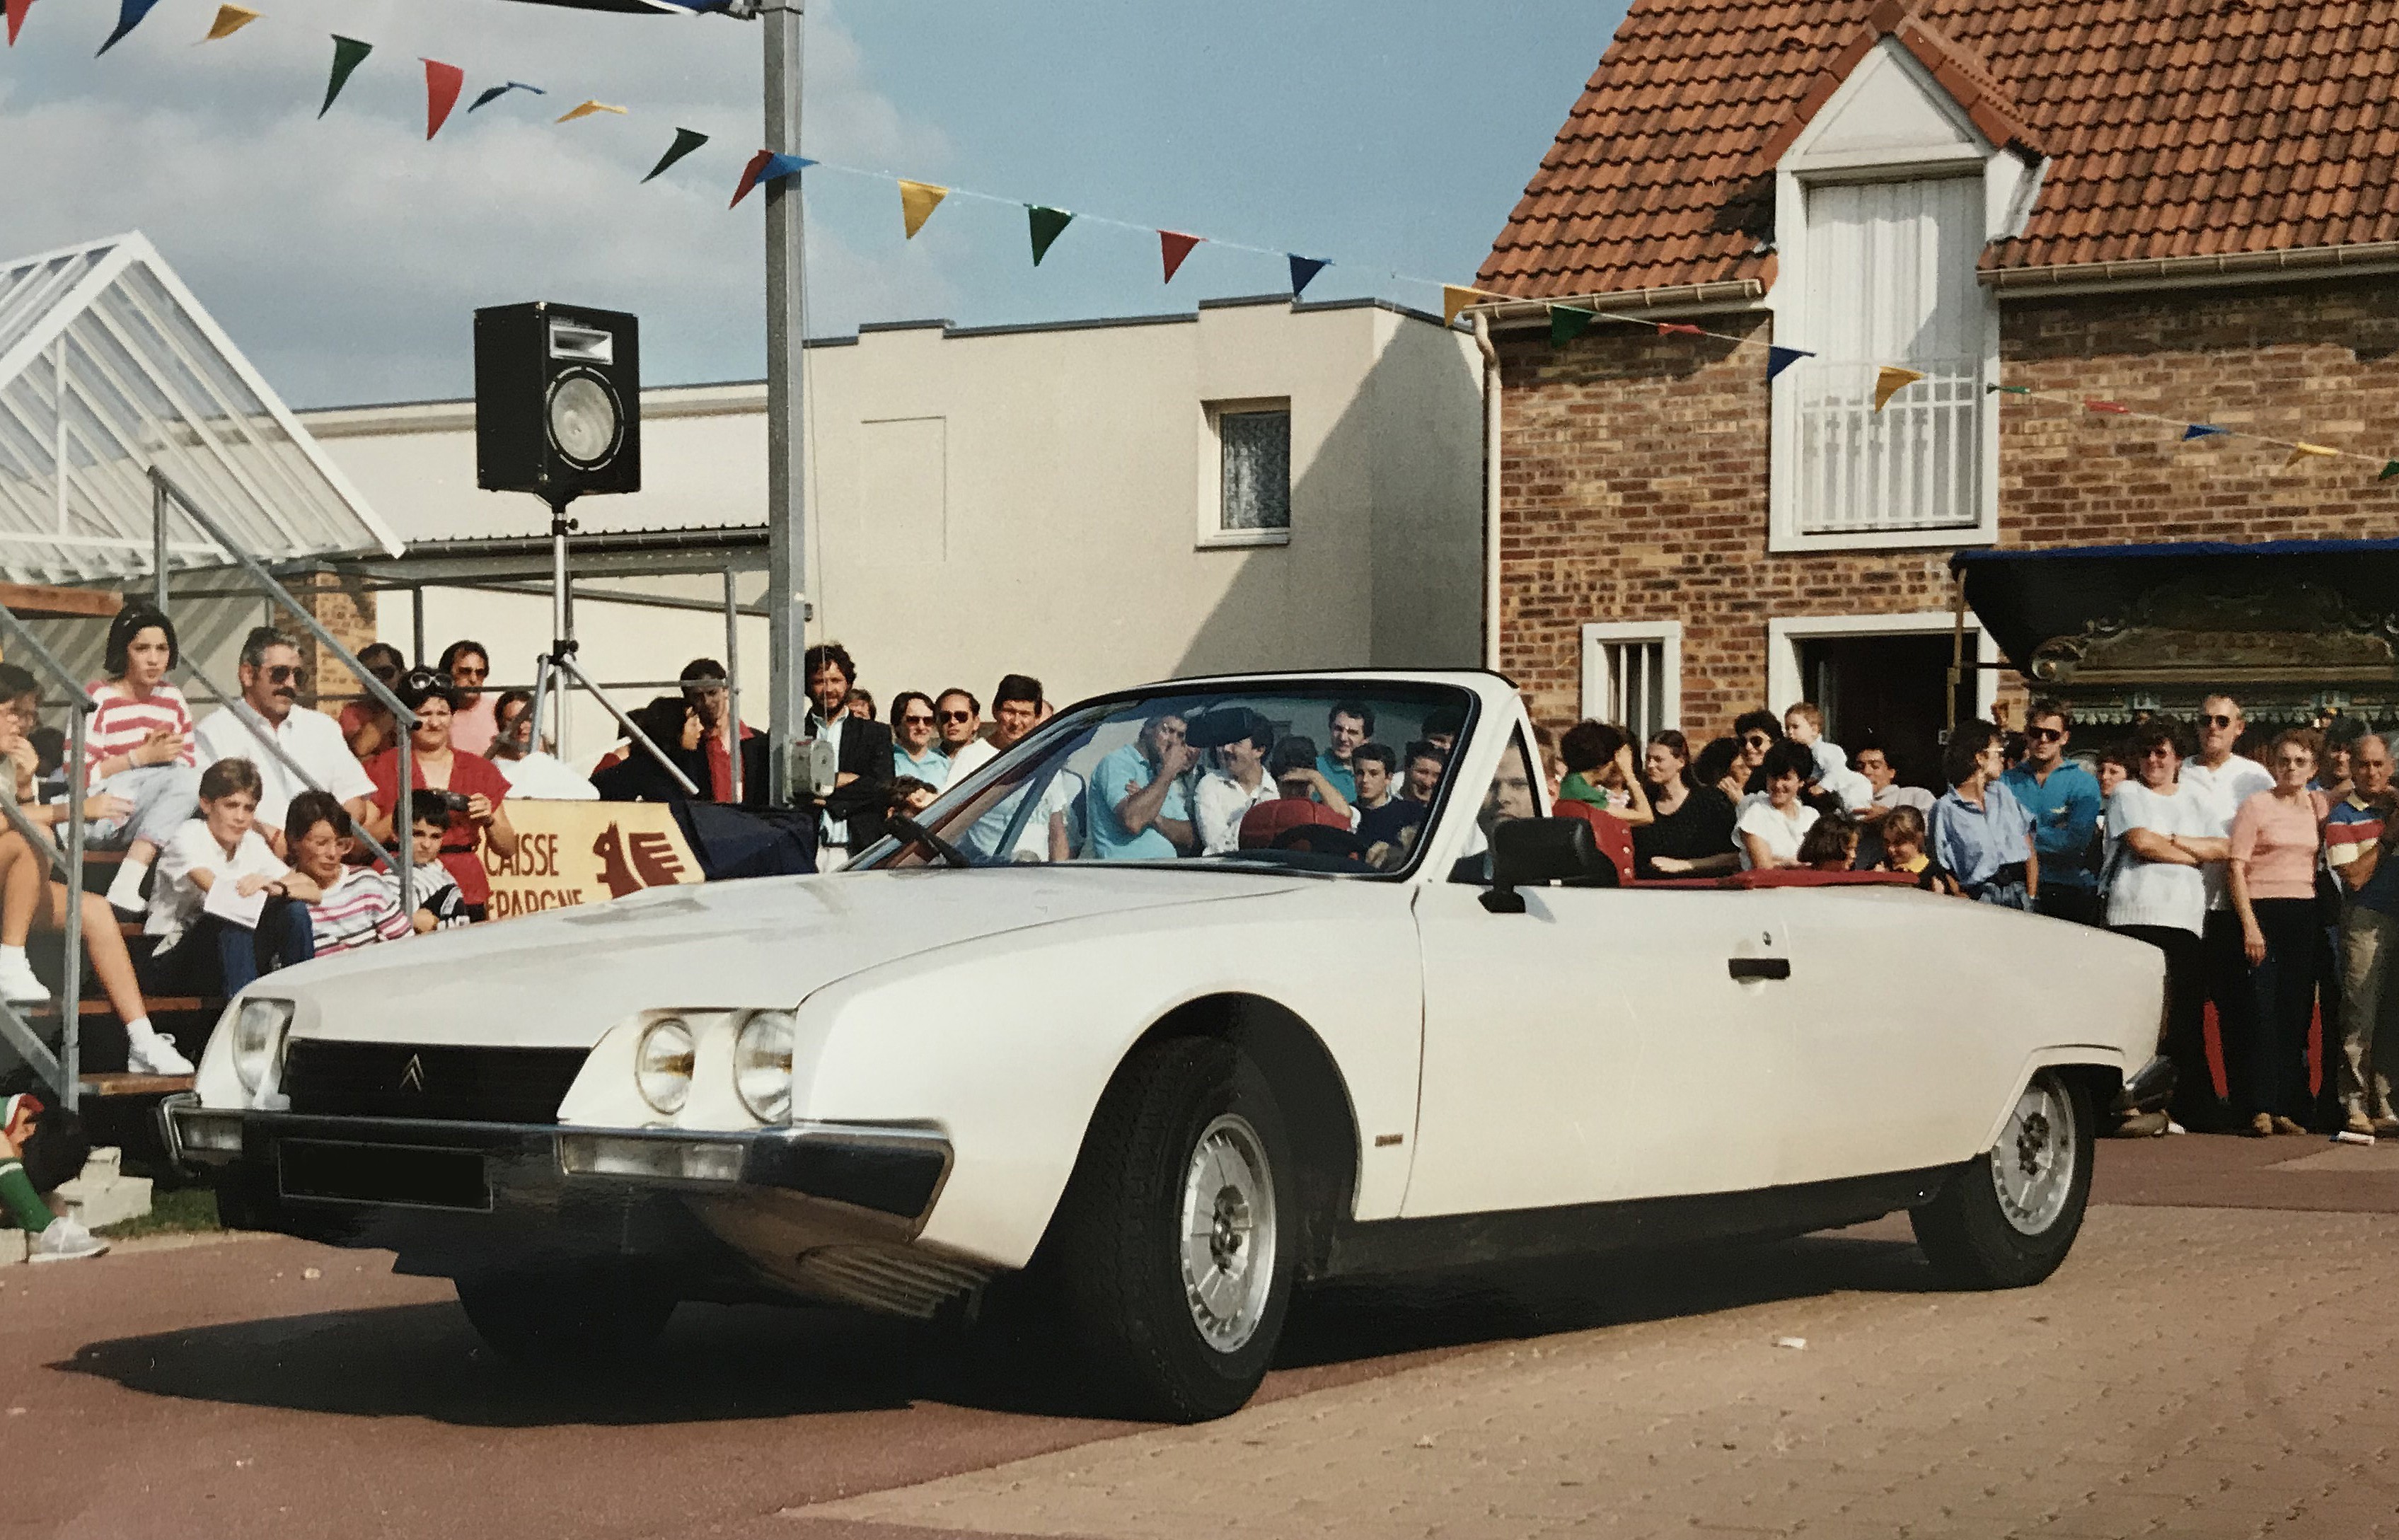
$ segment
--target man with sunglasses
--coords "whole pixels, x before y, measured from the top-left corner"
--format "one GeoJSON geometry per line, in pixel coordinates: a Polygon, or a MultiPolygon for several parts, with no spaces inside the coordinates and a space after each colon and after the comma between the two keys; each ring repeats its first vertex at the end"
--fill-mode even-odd
{"type": "Polygon", "coordinates": [[[980,717],[981,704],[976,696],[961,687],[951,687],[936,698],[934,709],[942,752],[946,756],[947,769],[941,786],[957,783],[996,756],[998,750],[982,736],[980,717]]]}
{"type": "Polygon", "coordinates": [[[239,654],[238,679],[242,696],[200,721],[195,733],[201,769],[224,759],[245,759],[255,764],[264,785],[253,824],[280,858],[287,856],[284,822],[291,799],[312,788],[331,793],[359,823],[367,820],[375,787],[366,770],[351,751],[334,717],[296,707],[308,680],[295,642],[276,628],[262,626],[251,630],[239,654]]]}
{"type": "Polygon", "coordinates": [[[2062,702],[2045,698],[2034,700],[2026,714],[2027,753],[2023,762],[2006,771],[2000,780],[2032,820],[2041,881],[2035,906],[2039,912],[2084,925],[2100,924],[2096,882],[2103,799],[2095,777],[2065,754],[2072,733],[2069,710],[2062,702]]]}
{"type": "MultiPolygon", "coordinates": [[[[2219,826],[2209,831],[2229,842],[2239,805],[2254,793],[2272,790],[2275,777],[2264,765],[2233,751],[2247,724],[2242,707],[2231,696],[2217,692],[2203,698],[2196,722],[2200,750],[2181,766],[2180,783],[2194,790],[2219,826]]],[[[2243,926],[2230,898],[2228,867],[2218,859],[2202,868],[2207,903],[2203,945],[2207,997],[2216,1007],[2221,1042],[2230,1047],[2255,1040],[2255,998],[2243,926]]],[[[2251,1075],[2247,1054],[2229,1050],[2225,1055],[2228,1093],[2226,1110],[2257,1104],[2247,1085],[2251,1075]]]]}

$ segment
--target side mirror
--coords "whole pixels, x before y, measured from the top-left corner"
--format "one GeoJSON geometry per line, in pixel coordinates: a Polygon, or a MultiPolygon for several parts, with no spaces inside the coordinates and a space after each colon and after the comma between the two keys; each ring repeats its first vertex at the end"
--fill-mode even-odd
{"type": "Polygon", "coordinates": [[[1497,824],[1491,833],[1492,888],[1480,898],[1485,910],[1495,913],[1523,913],[1526,904],[1516,887],[1559,882],[1595,886],[1616,886],[1618,874],[1614,863],[1598,849],[1590,823],[1576,817],[1517,818],[1497,824]]]}

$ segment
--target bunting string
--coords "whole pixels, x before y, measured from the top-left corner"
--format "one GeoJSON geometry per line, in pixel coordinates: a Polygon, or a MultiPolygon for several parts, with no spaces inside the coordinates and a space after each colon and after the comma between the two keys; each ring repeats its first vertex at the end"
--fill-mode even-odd
{"type": "MultiPolygon", "coordinates": [[[[1033,264],[1037,268],[1070,226],[1086,225],[1137,232],[1158,240],[1162,284],[1171,284],[1187,259],[1202,244],[1246,255],[1280,258],[1286,265],[1294,303],[1336,259],[1054,207],[1049,204],[898,176],[891,172],[760,149],[743,166],[730,206],[737,207],[755,189],[815,169],[896,184],[900,196],[903,240],[914,240],[946,199],[962,198],[1020,209],[1025,219],[1033,264]]],[[[2296,468],[2317,460],[2342,460],[2377,466],[2379,480],[2399,480],[2399,459],[2129,408],[2118,401],[1994,383],[1986,390],[2098,416],[2175,428],[2183,444],[2205,439],[2248,440],[2284,452],[2284,467],[2296,468]]],[[[1562,348],[1600,324],[1642,328],[1657,338],[1687,338],[1763,352],[1767,383],[1818,353],[1809,349],[1709,329],[1698,323],[1623,314],[1569,302],[1545,304],[1550,343],[1562,348]]],[[[1438,291],[1443,323],[1453,326],[1466,310],[1488,303],[1525,303],[1505,293],[1338,259],[1343,269],[1438,291]]],[[[448,121],[468,77],[465,67],[423,58],[427,97],[426,139],[433,139],[448,121]]],[[[371,41],[332,34],[333,54],[318,117],[323,117],[375,48],[371,41]]],[[[1863,360],[1827,360],[1861,363],[1875,370],[1872,400],[1877,413],[1927,377],[1901,364],[1863,360]]],[[[711,134],[679,126],[671,143],[640,182],[653,182],[712,142],[711,134]]],[[[98,52],[104,55],[148,19],[158,0],[118,0],[118,15],[98,52]]],[[[263,18],[260,10],[222,2],[201,43],[226,39],[263,18]]],[[[516,91],[546,96],[543,86],[509,79],[481,90],[467,110],[471,114],[516,91]]],[[[630,116],[628,107],[586,98],[555,117],[559,125],[603,115],[630,116]]],[[[2,0],[8,43],[14,47],[35,0],[2,0]]]]}

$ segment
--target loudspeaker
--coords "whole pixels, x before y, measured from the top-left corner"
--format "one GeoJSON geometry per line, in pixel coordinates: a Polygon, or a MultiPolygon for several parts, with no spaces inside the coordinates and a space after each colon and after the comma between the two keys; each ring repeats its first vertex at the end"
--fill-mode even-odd
{"type": "Polygon", "coordinates": [[[641,485],[638,320],[630,314],[535,302],[477,309],[474,319],[478,485],[485,490],[533,492],[557,507],[580,494],[635,492],[641,485]]]}

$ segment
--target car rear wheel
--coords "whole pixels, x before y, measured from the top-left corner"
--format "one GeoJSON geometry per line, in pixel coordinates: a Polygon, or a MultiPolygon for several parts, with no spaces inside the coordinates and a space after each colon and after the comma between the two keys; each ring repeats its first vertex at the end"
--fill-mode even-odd
{"type": "Polygon", "coordinates": [[[533,1269],[478,1275],[454,1280],[460,1304],[475,1330],[495,1351],[514,1362],[550,1371],[603,1370],[630,1358],[657,1341],[678,1301],[658,1284],[617,1266],[598,1265],[533,1269]]]}
{"type": "Polygon", "coordinates": [[[1275,1097],[1257,1067],[1229,1043],[1191,1037],[1157,1043],[1128,1062],[1102,1101],[1061,1209],[1050,1260],[1094,1388],[1123,1412],[1148,1419],[1190,1423],[1228,1414],[1252,1397],[1270,1362],[1288,1309],[1294,1278],[1294,1196],[1288,1141],[1275,1097]]]}
{"type": "Polygon", "coordinates": [[[1936,1198],[1910,1214],[1917,1239],[1938,1272],[1956,1286],[1978,1289],[2015,1288],[2045,1279],[2065,1260],[2084,1217],[2092,1174],[2094,1123],[2088,1094],[2080,1084],[2051,1070],[2042,1070],[2026,1085],[1991,1150],[1954,1169],[1936,1198]]]}

